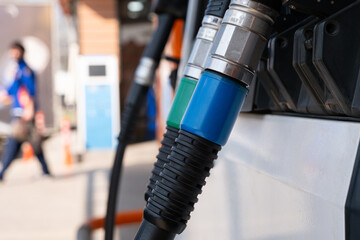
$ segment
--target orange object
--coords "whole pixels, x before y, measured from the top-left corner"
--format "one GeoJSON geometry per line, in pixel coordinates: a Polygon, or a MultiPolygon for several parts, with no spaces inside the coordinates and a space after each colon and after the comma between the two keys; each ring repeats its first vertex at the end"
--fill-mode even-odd
{"type": "MultiPolygon", "coordinates": [[[[143,209],[137,209],[139,210],[134,210],[123,212],[116,213],[115,220],[115,226],[134,223],[139,223],[142,221],[143,213],[143,209]]],[[[105,223],[105,218],[97,218],[95,219],[91,219],[87,222],[89,226],[92,231],[98,229],[103,228],[105,223]]]]}
{"type": "Polygon", "coordinates": [[[181,57],[181,51],[182,47],[183,35],[184,21],[185,20],[180,19],[176,20],[172,29],[172,36],[170,41],[172,41],[172,45],[173,57],[176,59],[180,59],[181,57]]]}
{"type": "Polygon", "coordinates": [[[22,157],[22,161],[28,161],[34,157],[34,152],[32,147],[30,143],[26,142],[25,142],[22,147],[23,156],[22,157]]]}
{"type": "Polygon", "coordinates": [[[64,147],[65,155],[65,165],[69,166],[73,164],[71,150],[70,152],[70,147],[69,145],[65,145],[64,147]]]}
{"type": "Polygon", "coordinates": [[[63,144],[65,160],[65,165],[69,166],[73,164],[71,150],[71,141],[70,137],[71,131],[70,120],[66,117],[64,117],[61,122],[61,133],[63,140],[63,144]]]}

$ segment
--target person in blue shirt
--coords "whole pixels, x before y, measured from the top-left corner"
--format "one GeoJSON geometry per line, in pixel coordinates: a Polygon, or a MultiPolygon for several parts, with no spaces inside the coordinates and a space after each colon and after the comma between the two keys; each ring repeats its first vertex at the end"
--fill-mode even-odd
{"type": "Polygon", "coordinates": [[[24,141],[29,141],[33,148],[34,152],[42,167],[43,174],[46,175],[51,175],[50,174],[43,152],[41,145],[41,141],[30,141],[33,139],[39,139],[39,134],[34,125],[34,117],[36,109],[36,103],[35,99],[36,93],[36,85],[35,74],[29,67],[24,60],[24,56],[25,50],[22,44],[18,42],[14,42],[9,49],[9,56],[16,61],[17,65],[14,70],[13,82],[7,87],[6,91],[0,91],[0,102],[7,104],[12,104],[11,108],[12,126],[12,135],[8,137],[7,143],[2,156],[2,168],[0,172],[0,181],[2,180],[5,172],[18,154],[21,146],[24,141]],[[34,138],[34,134],[38,136],[34,138]]]}

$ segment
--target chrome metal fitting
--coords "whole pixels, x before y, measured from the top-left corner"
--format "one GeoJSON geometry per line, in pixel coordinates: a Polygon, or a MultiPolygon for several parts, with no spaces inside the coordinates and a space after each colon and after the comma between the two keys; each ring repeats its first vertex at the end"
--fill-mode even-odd
{"type": "Polygon", "coordinates": [[[153,84],[155,72],[157,67],[157,63],[152,59],[148,57],[142,57],[138,66],[136,69],[135,73],[135,77],[134,81],[139,84],[145,86],[152,86],[153,84]]]}
{"type": "Polygon", "coordinates": [[[210,56],[206,59],[205,69],[209,69],[223,74],[240,81],[249,86],[252,80],[259,61],[268,39],[274,19],[277,15],[276,11],[258,2],[247,0],[232,0],[223,20],[210,52],[210,56]]]}
{"type": "Polygon", "coordinates": [[[198,32],[195,42],[193,46],[192,51],[187,64],[184,71],[184,76],[190,78],[197,80],[199,79],[204,68],[205,63],[208,56],[217,32],[220,26],[222,20],[223,19],[215,16],[207,15],[203,17],[202,25],[198,32]]]}

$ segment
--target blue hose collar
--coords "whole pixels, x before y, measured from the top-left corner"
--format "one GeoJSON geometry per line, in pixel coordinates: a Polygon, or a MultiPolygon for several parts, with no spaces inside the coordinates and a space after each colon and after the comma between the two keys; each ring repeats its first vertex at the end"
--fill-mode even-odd
{"type": "Polygon", "coordinates": [[[181,128],[189,132],[222,146],[226,144],[237,117],[245,100],[248,90],[239,83],[223,76],[218,75],[212,72],[204,71],[200,79],[181,123],[181,128]]]}

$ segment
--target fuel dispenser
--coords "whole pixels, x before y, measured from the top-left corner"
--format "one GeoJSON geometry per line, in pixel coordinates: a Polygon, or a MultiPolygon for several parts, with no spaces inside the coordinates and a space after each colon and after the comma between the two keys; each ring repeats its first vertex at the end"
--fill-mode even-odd
{"type": "MultiPolygon", "coordinates": [[[[180,234],[179,239],[337,239],[355,240],[360,239],[360,233],[358,229],[360,204],[358,186],[360,125],[358,108],[360,56],[359,39],[360,31],[350,26],[360,20],[360,2],[355,0],[337,1],[271,0],[210,0],[193,48],[173,103],[167,123],[167,129],[145,195],[146,205],[142,222],[135,240],[171,240],[180,234]],[[214,169],[202,201],[197,201],[219,154],[218,167],[214,169]],[[238,115],[246,100],[248,106],[238,115]],[[190,215],[194,209],[198,208],[190,222],[190,215]]],[[[137,71],[136,89],[145,89],[150,83],[151,61],[143,58],[137,71]]],[[[138,106],[139,101],[130,102],[134,106],[138,106]]],[[[124,128],[125,133],[129,133],[129,128],[124,128]]],[[[125,135],[120,134],[120,141],[125,135]]]]}

